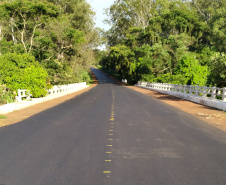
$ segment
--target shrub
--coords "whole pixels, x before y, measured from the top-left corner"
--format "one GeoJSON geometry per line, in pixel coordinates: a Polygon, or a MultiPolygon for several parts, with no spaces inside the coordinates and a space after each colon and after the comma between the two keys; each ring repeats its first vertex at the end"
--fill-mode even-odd
{"type": "Polygon", "coordinates": [[[19,89],[25,89],[29,90],[33,97],[41,97],[46,95],[46,90],[47,84],[46,84],[48,76],[48,75],[45,69],[36,61],[34,57],[28,54],[23,54],[10,53],[0,56],[0,81],[8,87],[14,91],[16,91],[19,89]]]}
{"type": "Polygon", "coordinates": [[[188,78],[187,86],[188,85],[194,85],[205,86],[207,82],[207,80],[209,73],[208,68],[209,67],[200,65],[199,61],[195,58],[197,57],[195,56],[190,53],[183,56],[178,63],[177,67],[175,71],[175,74],[184,76],[184,77],[188,78]]]}
{"type": "Polygon", "coordinates": [[[155,81],[153,82],[163,83],[178,84],[184,85],[187,84],[188,80],[189,79],[182,75],[174,75],[166,74],[162,74],[153,80],[155,81]]]}
{"type": "Polygon", "coordinates": [[[215,53],[215,55],[211,58],[209,67],[210,69],[210,75],[208,79],[208,85],[212,86],[221,87],[226,87],[226,54],[222,53],[215,53]]]}
{"type": "Polygon", "coordinates": [[[12,89],[6,88],[6,85],[1,85],[0,83],[0,105],[14,102],[16,93],[11,90],[12,89]]]}

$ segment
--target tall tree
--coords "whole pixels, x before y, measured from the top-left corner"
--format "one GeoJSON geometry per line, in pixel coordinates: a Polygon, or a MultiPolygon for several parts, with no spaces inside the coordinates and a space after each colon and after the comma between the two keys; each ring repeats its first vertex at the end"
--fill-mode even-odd
{"type": "Polygon", "coordinates": [[[11,36],[11,38],[14,43],[14,44],[21,43],[26,54],[32,51],[34,44],[34,40],[35,34],[38,28],[42,28],[45,27],[46,23],[47,20],[52,17],[56,17],[59,15],[59,11],[57,7],[51,4],[45,4],[44,2],[23,0],[7,2],[2,3],[0,7],[1,11],[0,16],[2,20],[6,26],[8,32],[5,32],[6,35],[11,36]]]}
{"type": "Polygon", "coordinates": [[[107,35],[109,39],[109,45],[113,45],[118,43],[125,38],[129,28],[132,27],[140,27],[143,29],[148,25],[149,21],[150,18],[154,15],[156,8],[156,2],[153,0],[117,0],[110,8],[106,10],[106,14],[110,17],[109,18],[106,22],[113,26],[112,27],[108,33],[107,35]]]}

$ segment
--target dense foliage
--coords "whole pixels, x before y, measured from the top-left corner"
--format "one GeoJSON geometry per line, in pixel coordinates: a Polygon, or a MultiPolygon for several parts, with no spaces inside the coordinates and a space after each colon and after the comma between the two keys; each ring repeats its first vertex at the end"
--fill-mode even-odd
{"type": "Polygon", "coordinates": [[[217,86],[221,87],[226,85],[226,58],[224,54],[226,47],[226,30],[225,26],[226,16],[226,0],[194,0],[190,1],[180,0],[117,0],[106,12],[110,18],[106,21],[112,25],[111,29],[104,34],[108,41],[109,49],[103,57],[100,62],[104,69],[123,78],[127,78],[131,82],[142,80],[154,82],[200,85],[217,86]]]}
{"type": "Polygon", "coordinates": [[[9,88],[14,91],[18,89],[25,89],[30,90],[30,92],[33,96],[34,97],[39,97],[44,96],[46,95],[46,91],[47,83],[46,85],[48,75],[45,69],[36,61],[34,57],[28,54],[21,54],[21,55],[14,53],[6,53],[8,54],[1,55],[0,58],[0,68],[1,82],[7,86],[9,88]]]}
{"type": "Polygon", "coordinates": [[[34,97],[45,96],[47,85],[64,84],[74,83],[84,81],[88,82],[90,80],[88,72],[90,64],[95,63],[93,48],[99,44],[99,33],[98,29],[94,27],[93,19],[94,13],[86,0],[67,0],[63,1],[55,0],[0,0],[0,84],[6,85],[6,88],[15,91],[20,88],[29,89],[34,97]]]}

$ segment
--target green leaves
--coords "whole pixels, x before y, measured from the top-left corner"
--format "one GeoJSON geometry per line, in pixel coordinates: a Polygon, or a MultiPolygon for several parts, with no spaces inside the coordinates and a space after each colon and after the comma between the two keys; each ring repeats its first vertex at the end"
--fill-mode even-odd
{"type": "Polygon", "coordinates": [[[45,69],[43,69],[33,56],[26,54],[11,54],[10,53],[0,56],[0,81],[8,87],[14,91],[16,91],[19,89],[29,89],[34,98],[35,97],[39,97],[47,95],[46,94],[46,84],[48,77],[48,75],[45,69]]]}
{"type": "Polygon", "coordinates": [[[205,86],[207,82],[207,79],[209,74],[208,67],[206,66],[201,66],[196,58],[193,54],[187,54],[181,58],[177,66],[175,73],[181,75],[182,75],[188,79],[187,85],[194,85],[205,86]]]}
{"type": "Polygon", "coordinates": [[[222,87],[226,87],[226,55],[223,53],[216,52],[211,58],[211,62],[209,67],[210,69],[210,75],[208,81],[208,82],[211,86],[222,87]]]}
{"type": "Polygon", "coordinates": [[[109,61],[108,66],[111,66],[115,71],[117,73],[124,78],[129,78],[129,77],[135,70],[136,66],[134,57],[134,53],[130,50],[130,48],[124,45],[120,45],[112,47],[110,53],[109,57],[109,61]]]}

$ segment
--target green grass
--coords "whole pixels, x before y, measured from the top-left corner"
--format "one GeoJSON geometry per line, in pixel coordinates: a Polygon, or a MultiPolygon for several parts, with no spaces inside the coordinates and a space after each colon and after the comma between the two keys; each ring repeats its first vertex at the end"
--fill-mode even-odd
{"type": "Polygon", "coordinates": [[[7,117],[2,115],[0,115],[0,119],[7,119],[7,117]]]}

